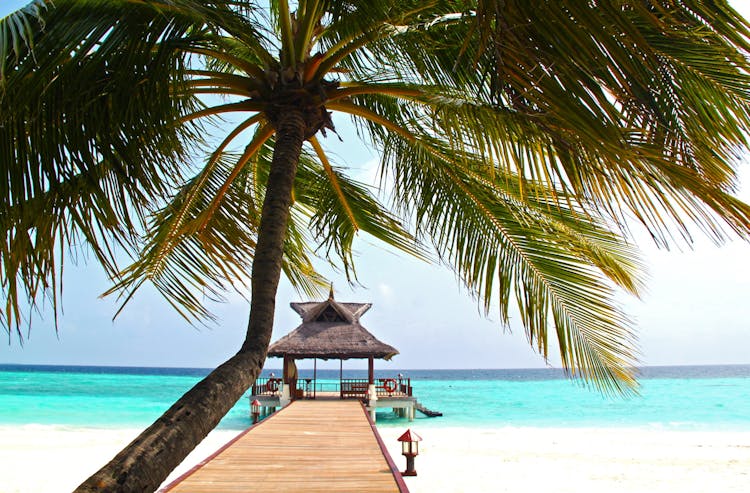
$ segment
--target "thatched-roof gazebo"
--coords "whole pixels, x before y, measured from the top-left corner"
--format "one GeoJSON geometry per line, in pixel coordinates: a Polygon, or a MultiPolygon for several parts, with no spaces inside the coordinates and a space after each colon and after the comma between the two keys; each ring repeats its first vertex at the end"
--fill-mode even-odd
{"type": "MultiPolygon", "coordinates": [[[[292,389],[296,388],[297,373],[294,361],[300,359],[340,359],[368,359],[368,376],[369,386],[374,384],[374,358],[389,360],[399,352],[395,348],[378,340],[360,324],[360,317],[371,307],[371,303],[342,303],[335,301],[332,289],[329,298],[322,302],[312,302],[290,303],[291,307],[302,317],[302,323],[297,328],[271,345],[267,356],[284,358],[284,383],[292,389]]],[[[293,400],[296,395],[290,395],[293,400]]]]}
{"type": "Polygon", "coordinates": [[[271,345],[267,356],[284,358],[283,380],[272,373],[267,377],[257,377],[250,396],[254,417],[265,415],[289,404],[292,400],[304,398],[319,399],[360,399],[374,422],[377,408],[393,409],[397,415],[413,420],[417,410],[431,416],[441,415],[423,407],[412,394],[411,378],[398,374],[398,378],[374,378],[374,358],[389,360],[399,352],[395,348],[380,341],[361,325],[359,318],[371,308],[371,303],[348,303],[336,302],[332,289],[327,300],[320,302],[308,302],[290,303],[291,307],[302,317],[302,323],[294,330],[271,345]],[[343,362],[341,366],[338,384],[327,382],[320,383],[321,390],[318,394],[317,371],[317,359],[330,359],[368,359],[368,378],[343,378],[343,362]],[[295,359],[314,359],[313,379],[306,378],[299,383],[295,359]],[[335,387],[338,391],[331,391],[323,385],[335,387]]]}
{"type": "Polygon", "coordinates": [[[330,359],[375,358],[388,360],[398,353],[395,348],[378,340],[360,324],[359,318],[371,307],[371,303],[339,303],[331,296],[328,300],[321,302],[290,303],[291,307],[303,318],[302,324],[270,346],[268,356],[273,357],[290,357],[296,359],[318,358],[326,360],[330,359]]]}

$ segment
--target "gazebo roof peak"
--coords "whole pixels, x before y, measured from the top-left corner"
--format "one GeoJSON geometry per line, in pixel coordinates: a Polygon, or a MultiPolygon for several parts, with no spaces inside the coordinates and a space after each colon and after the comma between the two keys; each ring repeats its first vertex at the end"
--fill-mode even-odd
{"type": "Polygon", "coordinates": [[[304,358],[339,359],[374,357],[388,359],[399,352],[394,348],[378,340],[360,324],[359,319],[372,305],[368,303],[353,303],[339,302],[335,300],[331,288],[329,298],[321,302],[294,302],[289,304],[302,318],[302,324],[294,330],[271,345],[268,355],[274,357],[290,356],[300,359],[304,358]]]}
{"type": "Polygon", "coordinates": [[[302,317],[303,323],[310,323],[316,321],[336,321],[337,318],[344,322],[351,323],[357,323],[362,315],[370,309],[372,303],[344,303],[335,301],[332,289],[327,300],[320,302],[293,302],[289,305],[302,317]]]}

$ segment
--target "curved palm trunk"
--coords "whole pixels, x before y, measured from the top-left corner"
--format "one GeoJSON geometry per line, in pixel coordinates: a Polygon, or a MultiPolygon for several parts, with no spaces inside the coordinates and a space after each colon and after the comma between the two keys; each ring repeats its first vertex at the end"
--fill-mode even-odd
{"type": "Polygon", "coordinates": [[[78,487],[77,492],[133,492],[154,491],[165,479],[219,422],[255,380],[262,369],[272,334],[275,300],[282,265],[283,247],[292,199],[292,189],[305,132],[305,121],[301,111],[287,111],[279,118],[276,144],[265,196],[252,270],[252,289],[251,308],[246,339],[239,352],[213,371],[184,395],[158,419],[107,464],[78,487]]]}

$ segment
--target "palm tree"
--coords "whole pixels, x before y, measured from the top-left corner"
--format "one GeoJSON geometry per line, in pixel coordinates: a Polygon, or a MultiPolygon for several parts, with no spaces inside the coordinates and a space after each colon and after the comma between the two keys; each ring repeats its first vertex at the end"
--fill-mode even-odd
{"type": "Polygon", "coordinates": [[[620,235],[634,219],[645,226],[659,245],[669,245],[698,228],[720,242],[730,230],[747,239],[750,228],[750,208],[732,196],[738,154],[747,147],[750,104],[748,25],[724,2],[532,2],[504,0],[269,1],[266,7],[247,0],[38,0],[0,21],[0,137],[2,254],[3,318],[5,329],[21,338],[22,301],[57,300],[65,251],[90,250],[114,280],[113,290],[128,299],[144,282],[152,283],[188,320],[210,317],[200,302],[242,282],[251,284],[251,308],[246,340],[237,353],[193,388],[113,460],[80,486],[80,491],[139,491],[155,489],[247,390],[262,369],[271,334],[276,291],[282,270],[297,288],[310,293],[322,285],[311,260],[317,256],[342,266],[353,277],[352,241],[361,231],[398,249],[449,265],[487,308],[497,299],[505,323],[515,299],[530,342],[547,358],[550,330],[554,330],[564,368],[607,391],[626,391],[633,386],[634,340],[631,324],[611,297],[617,286],[636,294],[640,286],[638,256],[620,235]],[[348,177],[319,137],[335,133],[333,113],[352,116],[361,138],[381,151],[384,196],[348,177]],[[135,260],[123,270],[116,260],[124,248],[135,260]]]}

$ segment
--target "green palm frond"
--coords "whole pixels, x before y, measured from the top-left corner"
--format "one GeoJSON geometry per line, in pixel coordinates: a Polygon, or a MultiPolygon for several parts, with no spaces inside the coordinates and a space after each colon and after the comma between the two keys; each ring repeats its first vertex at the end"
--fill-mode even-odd
{"type": "Polygon", "coordinates": [[[4,18],[0,19],[0,91],[4,89],[7,70],[20,60],[28,56],[34,49],[34,39],[43,23],[42,18],[42,13],[46,8],[46,2],[42,0],[35,0],[23,8],[10,14],[4,18]]]}
{"type": "MultiPolygon", "coordinates": [[[[221,300],[228,289],[248,289],[263,196],[258,194],[258,182],[263,183],[267,176],[272,147],[261,129],[256,133],[263,140],[251,155],[224,153],[209,158],[211,164],[186,184],[167,206],[152,218],[149,238],[139,258],[121,273],[121,280],[105,294],[119,293],[125,298],[122,306],[144,282],[152,283],[186,320],[194,321],[212,317],[204,306],[204,299],[221,300]]],[[[304,226],[310,219],[298,213],[292,223],[285,245],[284,271],[294,286],[305,294],[318,294],[326,284],[313,267],[310,258],[310,238],[304,226]]]]}
{"type": "Polygon", "coordinates": [[[429,240],[471,291],[479,296],[488,311],[493,300],[498,300],[503,321],[509,322],[509,308],[514,297],[529,339],[546,359],[549,354],[550,328],[555,328],[563,366],[606,391],[623,391],[634,379],[627,369],[634,366],[632,326],[614,300],[615,284],[636,292],[642,284],[637,276],[641,265],[635,250],[596,219],[582,211],[563,208],[558,203],[563,191],[545,191],[544,184],[527,182],[534,192],[523,198],[517,188],[518,177],[498,175],[493,181],[478,176],[476,170],[485,167],[475,156],[455,154],[426,139],[412,142],[394,135],[387,144],[384,158],[393,178],[397,203],[415,217],[418,238],[429,240]]]}
{"type": "Polygon", "coordinates": [[[264,38],[259,38],[263,31],[258,29],[255,36],[245,36],[241,38],[222,36],[213,37],[203,46],[197,45],[197,52],[204,52],[208,50],[214,56],[208,57],[206,61],[206,69],[212,72],[223,73],[237,71],[244,71],[254,75],[260,74],[259,66],[277,67],[278,63],[269,52],[272,47],[271,43],[264,38]]]}
{"type": "Polygon", "coordinates": [[[226,176],[230,174],[240,156],[225,153],[212,159],[214,163],[187,183],[167,206],[156,214],[151,221],[150,235],[138,260],[120,274],[121,279],[107,294],[123,290],[128,298],[145,282],[151,282],[176,309],[186,318],[210,316],[203,306],[203,296],[219,299],[229,279],[246,280],[250,261],[245,252],[253,251],[258,220],[258,211],[253,197],[241,193],[239,187],[234,186],[224,195],[221,205],[204,228],[198,227],[203,221],[202,214],[209,206],[216,192],[223,184],[226,176]],[[240,212],[246,217],[241,223],[233,216],[240,212]]]}
{"type": "Polygon", "coordinates": [[[460,149],[484,151],[498,166],[512,164],[511,169],[523,170],[525,175],[555,185],[567,186],[568,190],[584,197],[613,217],[621,220],[628,210],[637,217],[658,237],[665,238],[671,229],[687,235],[689,226],[698,226],[711,236],[721,239],[722,223],[727,224],[741,236],[747,235],[747,209],[731,205],[732,197],[708,184],[716,182],[709,174],[663,156],[662,148],[647,142],[647,137],[633,131],[622,132],[613,126],[595,131],[593,127],[581,137],[558,134],[540,118],[528,118],[513,111],[488,105],[476,105],[468,101],[445,98],[435,108],[435,119],[460,149]]]}
{"type": "Polygon", "coordinates": [[[432,2],[428,3],[410,0],[402,2],[359,2],[355,5],[346,6],[344,1],[339,5],[334,5],[331,12],[332,22],[325,30],[319,40],[325,59],[321,64],[321,74],[338,66],[359,75],[364,71],[372,72],[382,65],[383,60],[392,60],[398,53],[385,50],[377,51],[372,48],[379,46],[375,41],[387,39],[410,24],[422,23],[426,20],[432,20],[436,15],[436,5],[441,4],[439,12],[446,11],[445,2],[432,2]],[[387,57],[381,60],[379,57],[387,57]]]}
{"type": "Polygon", "coordinates": [[[505,168],[469,151],[472,146],[439,144],[455,140],[426,135],[420,127],[427,121],[422,111],[388,96],[361,95],[356,97],[357,105],[338,104],[330,106],[368,120],[364,126],[372,129],[371,136],[383,150],[388,173],[394,182],[394,203],[404,217],[415,217],[419,240],[430,240],[472,292],[478,295],[488,310],[493,299],[499,300],[503,320],[507,322],[511,300],[515,297],[529,338],[544,356],[548,357],[549,327],[556,329],[563,364],[571,371],[577,371],[604,390],[624,390],[634,377],[624,368],[634,367],[632,327],[614,301],[615,285],[637,293],[641,284],[637,274],[641,266],[632,248],[583,209],[581,199],[568,196],[564,189],[550,190],[548,182],[537,182],[507,173],[505,168]]]}
{"type": "Polygon", "coordinates": [[[0,48],[2,67],[0,78],[0,137],[6,145],[0,146],[0,165],[8,179],[1,185],[4,245],[2,284],[10,286],[2,319],[9,327],[18,317],[18,282],[24,285],[29,299],[48,292],[56,300],[56,286],[50,281],[57,272],[59,244],[90,248],[112,277],[119,275],[113,245],[120,244],[134,251],[147,217],[182,179],[183,172],[201,141],[201,129],[194,123],[176,125],[182,118],[197,111],[202,105],[184,85],[191,71],[188,47],[205,45],[218,21],[227,29],[244,32],[250,38],[253,33],[229,7],[233,2],[154,1],[147,4],[127,0],[106,2],[92,0],[69,2],[62,0],[49,7],[48,2],[37,2],[0,21],[0,48]],[[9,251],[22,252],[20,238],[37,238],[24,243],[28,255],[9,255],[9,251]],[[23,223],[11,222],[10,217],[26,217],[23,223]],[[85,204],[98,204],[86,213],[85,204]]]}
{"type": "Polygon", "coordinates": [[[311,211],[310,225],[311,235],[323,248],[325,257],[329,259],[333,265],[342,265],[348,277],[355,272],[354,267],[352,247],[354,240],[360,232],[366,233],[375,239],[396,249],[421,259],[426,259],[426,254],[411,234],[407,232],[401,220],[393,215],[375,198],[370,189],[346,176],[343,171],[331,165],[327,156],[314,138],[312,143],[316,149],[316,159],[302,160],[298,173],[297,188],[297,200],[300,205],[311,211]],[[330,254],[335,253],[334,259],[330,254]]]}
{"type": "MultiPolygon", "coordinates": [[[[678,7],[663,18],[642,8],[596,8],[583,4],[505,2],[502,9],[492,13],[498,37],[497,46],[489,46],[494,31],[482,24],[486,19],[466,12],[459,20],[429,26],[416,20],[412,29],[371,42],[364,54],[353,53],[346,65],[355,78],[368,78],[376,69],[379,79],[419,81],[444,88],[434,109],[422,111],[434,117],[456,146],[468,145],[522,176],[545,180],[583,197],[622,222],[625,217],[634,213],[663,245],[675,232],[687,238],[694,218],[707,234],[719,240],[725,237],[722,222],[728,221],[733,229],[749,230],[745,212],[726,216],[729,204],[703,203],[696,185],[701,180],[730,193],[736,188],[735,166],[748,129],[748,61],[725,37],[678,7]],[[676,164],[686,169],[683,173],[671,172],[668,187],[662,181],[662,167],[676,164]],[[373,58],[382,61],[378,66],[369,62],[373,58]]],[[[747,25],[729,10],[720,32],[727,33],[731,27],[746,33],[747,25]]]]}
{"type": "MultiPolygon", "coordinates": [[[[173,74],[185,68],[184,59],[164,41],[182,36],[194,27],[190,22],[173,22],[155,15],[147,25],[135,22],[122,23],[122,18],[138,18],[138,8],[126,12],[114,5],[95,13],[80,3],[60,2],[44,11],[42,19],[27,14],[22,47],[7,50],[14,37],[5,29],[15,16],[2,19],[0,51],[4,53],[0,97],[0,167],[5,178],[0,185],[0,215],[9,218],[21,215],[31,219],[23,224],[4,222],[3,242],[17,254],[4,256],[3,285],[15,275],[31,294],[40,294],[33,286],[52,288],[52,299],[56,299],[54,283],[35,281],[31,273],[47,278],[54,276],[58,242],[79,249],[71,239],[80,237],[113,276],[117,270],[110,240],[131,247],[154,198],[164,196],[176,181],[182,163],[187,161],[192,142],[201,142],[193,125],[174,126],[170,123],[198,105],[192,98],[176,98],[173,74]],[[76,199],[82,195],[109,213],[83,214],[76,199]],[[28,255],[22,255],[17,239],[25,235],[36,240],[26,242],[28,255]],[[72,25],[59,20],[74,18],[72,25]],[[112,71],[111,66],[119,66],[124,70],[112,71]],[[137,138],[130,135],[137,129],[137,138]],[[53,236],[41,236],[42,231],[53,236]]],[[[18,297],[13,292],[6,299],[5,323],[9,321],[11,306],[17,313],[18,297]]],[[[40,3],[21,12],[38,11],[40,3]]]]}
{"type": "MultiPolygon", "coordinates": [[[[132,252],[136,241],[134,234],[136,227],[130,214],[132,204],[128,197],[120,193],[121,176],[104,161],[83,173],[61,177],[44,192],[37,193],[12,207],[8,213],[0,215],[0,228],[3,234],[0,244],[0,284],[6,294],[0,308],[1,324],[9,330],[14,326],[20,341],[24,340],[18,323],[25,317],[18,300],[30,300],[32,309],[38,300],[50,297],[57,318],[57,294],[62,288],[60,276],[68,249],[63,249],[65,244],[74,254],[79,245],[94,244],[98,246],[92,250],[98,262],[111,272],[118,270],[114,260],[117,252],[123,249],[132,252]]],[[[143,201],[144,197],[140,195],[134,199],[143,201]]],[[[142,195],[144,190],[135,190],[142,195]]]]}

